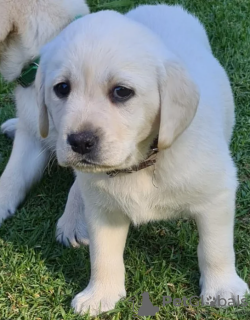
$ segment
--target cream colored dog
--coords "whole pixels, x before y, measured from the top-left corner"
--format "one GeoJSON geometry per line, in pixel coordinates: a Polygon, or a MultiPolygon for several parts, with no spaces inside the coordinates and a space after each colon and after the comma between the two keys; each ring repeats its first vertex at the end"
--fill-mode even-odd
{"type": "MultiPolygon", "coordinates": [[[[84,0],[0,0],[0,72],[7,81],[13,81],[19,77],[24,67],[39,56],[41,47],[58,34],[63,28],[74,20],[76,16],[88,14],[89,10],[84,0]]],[[[26,89],[19,85],[15,91],[15,96],[17,112],[19,119],[10,119],[2,125],[2,131],[10,136],[15,136],[14,144],[11,156],[6,168],[0,179],[0,223],[9,216],[13,215],[18,206],[23,200],[26,194],[34,182],[38,181],[42,175],[49,158],[50,152],[55,148],[55,144],[57,137],[57,133],[51,122],[50,134],[47,139],[41,139],[39,132],[38,121],[38,109],[34,84],[29,85],[26,89]]]]}
{"type": "Polygon", "coordinates": [[[89,15],[71,24],[54,40],[43,49],[39,74],[37,78],[38,97],[40,108],[40,132],[45,137],[50,131],[48,124],[52,122],[59,133],[57,141],[57,157],[61,165],[73,167],[77,175],[67,206],[74,211],[68,210],[63,217],[66,229],[74,229],[81,219],[83,212],[79,207],[80,194],[84,198],[86,222],[90,238],[91,278],[88,287],[75,297],[72,304],[76,312],[83,314],[89,310],[91,314],[112,309],[120,298],[125,296],[123,251],[130,223],[139,224],[157,220],[165,220],[185,213],[196,220],[200,237],[198,252],[203,297],[222,297],[231,302],[235,298],[243,299],[249,287],[236,273],[233,240],[235,197],[237,185],[236,169],[230,154],[229,147],[234,121],[234,101],[227,75],[212,53],[205,30],[196,18],[177,6],[140,6],[125,16],[113,11],[104,11],[89,15]],[[158,152],[156,146],[158,140],[158,152]]]}

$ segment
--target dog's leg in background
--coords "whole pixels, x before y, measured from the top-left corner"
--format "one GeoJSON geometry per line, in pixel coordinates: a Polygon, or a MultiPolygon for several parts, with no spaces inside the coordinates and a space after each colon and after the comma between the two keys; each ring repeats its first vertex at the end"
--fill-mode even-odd
{"type": "Polygon", "coordinates": [[[90,243],[91,273],[91,278],[87,288],[76,296],[72,302],[72,306],[77,313],[83,314],[88,312],[88,308],[91,315],[95,315],[100,313],[100,310],[104,312],[113,309],[119,300],[126,295],[125,286],[125,271],[123,259],[123,253],[130,222],[126,216],[118,212],[112,213],[108,213],[89,208],[85,201],[86,215],[86,220],[88,228],[90,243]]]}
{"type": "Polygon", "coordinates": [[[66,246],[71,245],[74,247],[78,247],[82,244],[87,245],[89,244],[89,237],[84,214],[85,212],[84,203],[81,194],[80,189],[78,185],[77,178],[74,183],[70,190],[67,201],[64,213],[58,221],[56,235],[57,240],[66,246]]]}
{"type": "Polygon", "coordinates": [[[23,127],[19,126],[17,129],[10,159],[0,179],[0,223],[5,219],[14,214],[17,208],[24,199],[28,190],[29,190],[34,183],[40,179],[47,163],[49,154],[48,150],[44,150],[41,141],[35,136],[23,127]]]}
{"type": "Polygon", "coordinates": [[[234,217],[235,203],[235,197],[233,192],[225,191],[220,195],[220,194],[201,208],[199,208],[199,212],[196,217],[196,221],[198,226],[200,238],[198,248],[198,256],[201,275],[200,283],[202,288],[201,295],[206,303],[210,297],[218,299],[218,296],[227,300],[227,304],[229,298],[234,298],[237,302],[237,295],[241,300],[248,290],[248,286],[237,274],[235,268],[235,256],[233,244],[234,217]]]}
{"type": "Polygon", "coordinates": [[[14,139],[17,127],[18,122],[18,118],[11,118],[6,121],[1,125],[1,129],[2,133],[8,136],[9,138],[14,139]]]}

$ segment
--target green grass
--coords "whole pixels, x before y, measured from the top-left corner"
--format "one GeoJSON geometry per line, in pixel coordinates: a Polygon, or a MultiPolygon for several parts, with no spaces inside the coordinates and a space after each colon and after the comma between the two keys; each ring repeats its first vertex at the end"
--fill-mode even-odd
{"type": "MultiPolygon", "coordinates": [[[[65,248],[55,241],[55,224],[63,211],[68,191],[73,180],[71,172],[54,165],[46,173],[41,183],[33,189],[14,217],[4,223],[0,229],[0,320],[14,319],[31,320],[89,319],[89,317],[74,315],[70,307],[71,299],[87,285],[90,273],[89,253],[87,248],[75,249],[65,248]]],[[[192,319],[250,319],[250,306],[243,308],[216,309],[208,307],[194,308],[169,306],[162,308],[162,295],[170,295],[174,298],[185,296],[189,297],[199,294],[199,275],[196,250],[198,239],[197,229],[193,221],[183,219],[166,223],[157,223],[137,228],[131,228],[125,252],[127,299],[118,303],[115,310],[96,319],[125,320],[133,318],[131,297],[136,297],[135,310],[140,306],[141,292],[148,291],[153,305],[160,306],[160,311],[154,318],[158,320],[173,319],[177,320],[192,319]]],[[[239,170],[240,187],[238,191],[235,233],[235,243],[238,273],[249,283],[250,249],[250,91],[250,9],[249,0],[184,0],[182,1],[166,1],[166,3],[180,3],[197,15],[205,25],[215,54],[228,72],[235,95],[237,122],[231,149],[239,170]]],[[[96,0],[88,0],[92,11],[108,8],[124,12],[138,3],[153,2],[125,0],[118,1],[96,0]]],[[[0,81],[0,123],[14,114],[14,108],[10,92],[12,88],[0,81]]],[[[12,142],[0,134],[0,174],[3,170],[11,153],[12,142]]]]}

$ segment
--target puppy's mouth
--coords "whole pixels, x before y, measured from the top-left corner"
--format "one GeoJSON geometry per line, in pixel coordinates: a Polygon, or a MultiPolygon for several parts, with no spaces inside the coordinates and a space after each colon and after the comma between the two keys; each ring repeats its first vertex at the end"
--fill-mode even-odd
{"type": "Polygon", "coordinates": [[[112,166],[103,164],[87,159],[81,159],[81,160],[74,164],[73,167],[78,170],[80,171],[87,172],[107,172],[113,170],[118,167],[116,166],[112,166]]]}
{"type": "Polygon", "coordinates": [[[88,160],[86,160],[88,159],[83,159],[79,162],[82,164],[93,166],[94,164],[95,166],[100,165],[96,163],[88,160]]]}
{"type": "Polygon", "coordinates": [[[158,137],[156,137],[151,145],[149,150],[145,159],[140,161],[136,164],[133,163],[135,159],[133,154],[128,155],[122,163],[113,165],[109,165],[101,164],[97,162],[90,159],[83,158],[78,160],[73,166],[76,170],[88,172],[104,172],[111,177],[115,177],[117,174],[124,173],[129,173],[136,172],[145,168],[150,167],[156,163],[156,158],[158,151],[158,137]]]}
{"type": "Polygon", "coordinates": [[[107,164],[98,162],[98,161],[87,158],[78,159],[74,161],[67,162],[67,166],[71,166],[77,170],[84,172],[104,172],[106,173],[115,170],[121,170],[127,167],[127,164],[131,162],[130,161],[133,155],[129,155],[127,158],[120,163],[116,164],[107,164]]]}

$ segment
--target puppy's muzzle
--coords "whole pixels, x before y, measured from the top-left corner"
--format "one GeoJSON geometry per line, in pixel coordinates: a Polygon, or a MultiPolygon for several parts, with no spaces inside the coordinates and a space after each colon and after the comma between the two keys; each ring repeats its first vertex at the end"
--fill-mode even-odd
{"type": "Polygon", "coordinates": [[[90,131],[82,131],[84,132],[76,133],[69,134],[67,140],[68,143],[71,147],[73,151],[77,153],[82,155],[89,154],[97,149],[99,139],[97,135],[90,131]]]}

